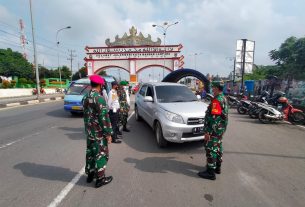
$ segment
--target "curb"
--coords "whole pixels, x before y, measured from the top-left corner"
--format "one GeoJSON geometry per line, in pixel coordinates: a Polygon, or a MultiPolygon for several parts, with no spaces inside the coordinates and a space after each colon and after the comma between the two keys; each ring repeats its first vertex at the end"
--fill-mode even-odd
{"type": "Polygon", "coordinates": [[[0,108],[6,108],[18,106],[24,105],[35,104],[46,102],[48,102],[62,100],[65,98],[63,97],[52,97],[50,98],[41,99],[37,100],[21,101],[13,103],[1,104],[0,103],[0,108]]]}

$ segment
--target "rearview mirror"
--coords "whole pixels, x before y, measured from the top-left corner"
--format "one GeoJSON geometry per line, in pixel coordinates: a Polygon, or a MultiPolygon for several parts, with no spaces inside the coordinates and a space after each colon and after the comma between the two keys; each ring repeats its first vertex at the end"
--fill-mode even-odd
{"type": "Polygon", "coordinates": [[[144,98],[144,102],[153,102],[153,98],[150,96],[145,96],[144,98]]]}

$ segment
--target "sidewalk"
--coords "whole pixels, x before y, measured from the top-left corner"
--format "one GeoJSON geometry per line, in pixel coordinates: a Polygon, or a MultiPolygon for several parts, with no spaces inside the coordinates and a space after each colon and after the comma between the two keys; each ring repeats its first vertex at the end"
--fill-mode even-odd
{"type": "Polygon", "coordinates": [[[60,100],[64,98],[64,94],[57,93],[57,94],[44,95],[40,95],[39,100],[37,100],[37,96],[36,95],[28,96],[16,97],[4,98],[0,98],[0,108],[12,107],[13,106],[24,105],[36,103],[49,101],[54,100],[60,100]]]}

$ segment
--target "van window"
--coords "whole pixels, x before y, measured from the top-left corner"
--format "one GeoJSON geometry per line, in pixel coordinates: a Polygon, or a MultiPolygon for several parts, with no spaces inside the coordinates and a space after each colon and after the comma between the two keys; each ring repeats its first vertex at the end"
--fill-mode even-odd
{"type": "Polygon", "coordinates": [[[145,96],[146,88],[147,90],[147,85],[143,85],[140,90],[139,94],[143,96],[145,96]]]}

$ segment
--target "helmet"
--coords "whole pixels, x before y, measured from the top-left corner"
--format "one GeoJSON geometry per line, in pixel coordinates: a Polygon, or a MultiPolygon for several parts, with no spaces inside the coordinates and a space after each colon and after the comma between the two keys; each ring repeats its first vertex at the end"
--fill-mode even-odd
{"type": "Polygon", "coordinates": [[[105,81],[104,80],[101,76],[94,74],[96,75],[91,75],[90,77],[90,81],[97,84],[104,85],[105,81]]]}
{"type": "Polygon", "coordinates": [[[279,103],[288,103],[288,99],[285,97],[280,97],[278,100],[279,103]]]}
{"type": "Polygon", "coordinates": [[[224,82],[222,81],[213,81],[211,85],[213,86],[211,87],[215,87],[222,91],[224,87],[224,82]]]}

